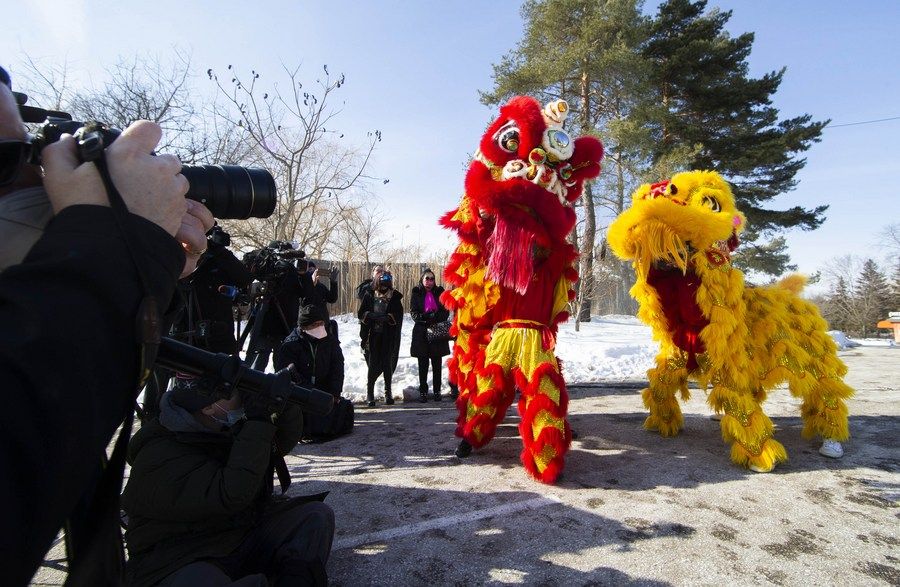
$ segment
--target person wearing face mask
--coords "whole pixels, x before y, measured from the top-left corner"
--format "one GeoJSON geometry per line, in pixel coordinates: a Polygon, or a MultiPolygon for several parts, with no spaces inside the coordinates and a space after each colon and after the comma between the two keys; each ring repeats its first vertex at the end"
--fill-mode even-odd
{"type": "Polygon", "coordinates": [[[326,585],[325,568],[334,534],[334,516],[321,495],[279,499],[273,497],[273,470],[278,471],[283,493],[291,482],[282,458],[298,443],[304,423],[298,406],[273,407],[266,402],[245,403],[237,393],[226,399],[217,399],[207,391],[209,386],[181,385],[162,395],[159,418],[145,423],[129,444],[128,461],[133,467],[121,501],[129,520],[125,536],[129,554],[125,580],[130,585],[223,585],[227,584],[254,585],[326,585]]]}
{"type": "Polygon", "coordinates": [[[385,403],[391,406],[394,402],[391,392],[391,380],[398,361],[403,316],[402,295],[399,291],[394,290],[392,274],[386,270],[376,282],[374,291],[365,293],[358,311],[362,332],[361,343],[368,358],[367,395],[368,407],[375,407],[374,385],[379,376],[383,376],[385,393],[385,403]]]}
{"type": "Polygon", "coordinates": [[[331,413],[324,416],[304,413],[304,438],[315,440],[324,440],[348,433],[353,427],[352,405],[341,397],[344,379],[344,357],[340,346],[336,338],[327,328],[327,316],[318,305],[309,304],[300,308],[298,316],[298,325],[285,340],[281,348],[276,369],[289,368],[294,383],[301,386],[316,389],[330,393],[333,397],[335,405],[331,413]]]}
{"type": "Polygon", "coordinates": [[[430,362],[433,380],[432,384],[434,401],[441,401],[441,371],[442,357],[450,354],[449,339],[429,340],[427,336],[427,330],[429,326],[448,320],[450,312],[440,303],[440,296],[445,288],[436,285],[435,275],[429,268],[422,273],[420,286],[413,287],[410,298],[410,314],[414,321],[410,352],[412,356],[418,359],[420,402],[427,402],[428,396],[427,376],[430,362]]]}

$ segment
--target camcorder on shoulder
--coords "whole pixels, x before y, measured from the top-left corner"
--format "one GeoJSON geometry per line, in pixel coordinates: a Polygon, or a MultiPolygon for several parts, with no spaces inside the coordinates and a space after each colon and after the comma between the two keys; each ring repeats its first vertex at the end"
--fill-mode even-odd
{"type": "MultiPolygon", "coordinates": [[[[277,199],[276,187],[273,176],[264,169],[227,165],[205,165],[195,166],[183,165],[181,172],[191,185],[185,197],[204,204],[216,218],[227,219],[267,218],[274,212],[277,199]]],[[[73,134],[78,144],[78,156],[82,162],[94,161],[100,157],[102,151],[112,143],[121,134],[121,130],[96,121],[86,122],[74,121],[68,113],[26,106],[27,96],[16,91],[15,95],[23,121],[30,123],[40,123],[30,140],[30,151],[25,162],[40,165],[42,148],[59,140],[63,134],[73,134]]]]}
{"type": "Polygon", "coordinates": [[[264,282],[278,281],[290,271],[306,272],[308,262],[304,250],[296,249],[292,243],[284,241],[272,241],[269,246],[246,253],[243,258],[243,262],[248,268],[255,279],[264,282]]]}

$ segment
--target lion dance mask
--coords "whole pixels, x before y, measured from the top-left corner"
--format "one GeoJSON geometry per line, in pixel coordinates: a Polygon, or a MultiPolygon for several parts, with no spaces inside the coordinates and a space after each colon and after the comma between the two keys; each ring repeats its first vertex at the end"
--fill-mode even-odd
{"type": "Polygon", "coordinates": [[[745,217],[737,209],[729,186],[716,172],[691,171],[675,175],[670,181],[643,185],[634,193],[632,205],[609,226],[608,241],[617,256],[633,262],[637,280],[631,292],[640,305],[638,316],[653,329],[654,338],[662,345],[654,367],[648,371],[649,387],[643,391],[643,402],[650,412],[644,427],[672,437],[680,431],[684,420],[675,396],[679,390],[686,401],[688,378],[709,389],[708,402],[717,413],[722,413],[721,426],[724,441],[732,443],[731,457],[734,462],[760,472],[768,471],[787,457],[784,447],[773,438],[773,424],[760,407],[769,389],[787,382],[791,393],[802,400],[803,437],[819,435],[828,440],[841,441],[848,438],[848,413],[844,402],[853,392],[842,380],[847,368],[836,356],[836,346],[815,306],[797,295],[806,280],[801,276],[791,275],[772,287],[746,287],[743,273],[731,265],[730,255],[745,224],[745,217]]]}
{"type": "Polygon", "coordinates": [[[568,318],[566,309],[578,274],[573,266],[578,254],[566,239],[577,219],[571,205],[581,194],[584,181],[598,176],[604,147],[593,137],[572,138],[562,127],[568,112],[568,104],[560,99],[543,108],[533,97],[515,97],[500,109],[500,117],[487,129],[466,174],[465,193],[458,208],[443,216],[441,223],[458,234],[459,243],[445,270],[444,279],[455,287],[441,296],[444,304],[455,312],[451,333],[457,337],[449,367],[450,380],[459,387],[457,436],[463,439],[457,452],[460,457],[490,442],[519,389],[520,432],[524,446],[520,457],[529,473],[542,482],[553,483],[562,470],[571,435],[566,418],[568,395],[554,351],[557,325],[568,318]]]}

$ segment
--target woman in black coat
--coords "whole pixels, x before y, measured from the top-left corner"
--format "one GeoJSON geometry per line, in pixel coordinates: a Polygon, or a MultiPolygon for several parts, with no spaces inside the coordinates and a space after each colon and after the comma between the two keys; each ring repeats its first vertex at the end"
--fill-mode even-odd
{"type": "Polygon", "coordinates": [[[434,401],[441,401],[441,373],[442,357],[450,355],[449,340],[428,341],[427,336],[427,326],[448,320],[450,312],[440,303],[440,296],[445,289],[436,285],[434,272],[426,268],[421,277],[421,285],[413,288],[410,297],[410,314],[414,321],[410,354],[418,359],[420,402],[427,402],[427,384],[428,366],[430,361],[432,372],[434,401]]]}
{"type": "Polygon", "coordinates": [[[375,407],[374,384],[378,377],[384,375],[385,404],[392,405],[394,401],[391,393],[391,379],[398,360],[402,323],[404,310],[401,302],[402,294],[392,288],[392,276],[390,272],[384,272],[379,278],[373,291],[365,292],[358,313],[358,317],[362,324],[362,333],[361,342],[368,366],[367,391],[368,407],[375,407]]]}

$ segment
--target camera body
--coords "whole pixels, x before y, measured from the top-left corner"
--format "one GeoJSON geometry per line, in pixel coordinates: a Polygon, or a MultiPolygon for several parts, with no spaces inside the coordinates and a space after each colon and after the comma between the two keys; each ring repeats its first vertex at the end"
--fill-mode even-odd
{"type": "MultiPolygon", "coordinates": [[[[190,187],[185,197],[203,203],[216,218],[228,219],[267,218],[274,212],[277,201],[277,193],[274,179],[270,173],[263,169],[226,165],[210,165],[192,166],[184,165],[181,172],[188,180],[190,187]]],[[[102,151],[120,136],[121,130],[96,121],[86,123],[72,120],[68,114],[27,107],[30,111],[43,112],[49,114],[31,136],[31,150],[27,162],[33,164],[40,165],[42,148],[59,140],[63,134],[71,134],[77,139],[79,159],[83,162],[95,161],[102,155],[102,151]]],[[[35,112],[29,112],[30,116],[24,120],[34,120],[35,112]]]]}

